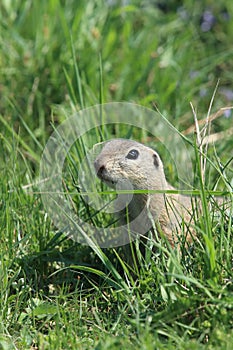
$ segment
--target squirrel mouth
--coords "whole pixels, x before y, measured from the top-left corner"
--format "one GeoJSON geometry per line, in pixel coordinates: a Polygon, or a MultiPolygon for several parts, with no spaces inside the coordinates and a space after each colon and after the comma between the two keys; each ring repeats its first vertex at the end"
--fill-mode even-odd
{"type": "Polygon", "coordinates": [[[117,181],[112,178],[108,173],[104,167],[104,169],[100,167],[97,172],[97,176],[101,181],[105,182],[108,186],[112,187],[116,187],[115,186],[117,182],[117,181]]]}
{"type": "Polygon", "coordinates": [[[107,185],[111,187],[115,187],[117,182],[118,181],[116,181],[106,174],[100,174],[102,175],[97,174],[97,175],[100,179],[102,181],[107,184],[107,185]]]}

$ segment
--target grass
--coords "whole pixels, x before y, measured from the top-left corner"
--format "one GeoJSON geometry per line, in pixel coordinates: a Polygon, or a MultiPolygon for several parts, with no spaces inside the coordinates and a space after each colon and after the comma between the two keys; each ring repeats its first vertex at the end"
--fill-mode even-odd
{"type": "MultiPolygon", "coordinates": [[[[232,110],[222,110],[212,122],[210,133],[218,136],[214,146],[200,148],[195,133],[186,132],[194,123],[193,113],[201,120],[207,115],[212,95],[219,79],[219,84],[211,108],[212,116],[223,107],[232,106],[232,49],[230,42],[233,30],[233,5],[226,1],[202,3],[186,0],[182,7],[175,1],[157,3],[136,1],[123,6],[120,2],[84,1],[2,1],[0,7],[0,68],[1,72],[0,95],[0,290],[0,349],[176,349],[231,349],[233,336],[233,277],[232,266],[233,256],[232,205],[229,216],[224,209],[213,215],[217,206],[213,196],[214,191],[229,193],[228,197],[232,204],[232,135],[226,132],[232,128],[232,110]],[[181,248],[181,254],[169,247],[164,239],[157,241],[150,237],[144,258],[136,247],[136,266],[129,267],[120,249],[100,249],[93,241],[91,247],[79,244],[67,238],[63,231],[56,228],[42,203],[38,186],[40,161],[45,144],[54,129],[75,112],[99,102],[130,101],[153,109],[157,108],[185,137],[184,142],[191,150],[194,173],[194,189],[200,192],[203,214],[195,213],[195,222],[198,238],[192,250],[181,248]],[[208,30],[203,31],[204,15],[209,9],[215,18],[208,30]],[[203,165],[206,161],[205,175],[203,179],[203,165]],[[212,209],[207,205],[212,201],[212,209]],[[150,246],[156,246],[155,252],[150,246]]],[[[77,213],[84,218],[91,217],[98,225],[110,223],[111,218],[95,211],[80,199],[76,180],[79,173],[79,165],[85,154],[95,143],[114,137],[131,137],[157,148],[165,162],[166,174],[172,184],[178,185],[176,168],[163,146],[143,130],[147,127],[142,123],[141,128],[130,128],[123,124],[98,128],[91,131],[72,147],[64,176],[67,191],[76,195],[71,197],[77,213]]]]}

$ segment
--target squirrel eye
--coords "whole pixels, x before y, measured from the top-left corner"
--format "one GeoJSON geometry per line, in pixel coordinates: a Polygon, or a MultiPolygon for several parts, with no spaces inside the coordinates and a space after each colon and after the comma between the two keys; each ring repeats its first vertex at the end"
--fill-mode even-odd
{"type": "Polygon", "coordinates": [[[139,154],[139,152],[137,150],[133,149],[131,150],[130,150],[126,157],[126,158],[130,159],[135,160],[138,158],[139,154]]]}

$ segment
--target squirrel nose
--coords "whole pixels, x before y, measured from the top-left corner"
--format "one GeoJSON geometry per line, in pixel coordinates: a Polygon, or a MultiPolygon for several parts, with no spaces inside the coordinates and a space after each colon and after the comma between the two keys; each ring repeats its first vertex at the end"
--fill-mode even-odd
{"type": "Polygon", "coordinates": [[[105,166],[103,165],[101,166],[100,167],[97,171],[97,176],[100,178],[102,178],[103,174],[105,170],[105,166]]]}
{"type": "Polygon", "coordinates": [[[103,174],[106,169],[104,165],[99,163],[98,160],[94,162],[94,166],[96,171],[97,176],[101,178],[103,174]]]}

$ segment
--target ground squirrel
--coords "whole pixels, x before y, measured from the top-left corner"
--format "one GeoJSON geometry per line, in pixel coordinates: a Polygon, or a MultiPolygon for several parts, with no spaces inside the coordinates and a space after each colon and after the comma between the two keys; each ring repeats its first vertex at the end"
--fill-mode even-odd
{"type": "MultiPolygon", "coordinates": [[[[151,193],[147,190],[175,190],[166,180],[162,161],[156,151],[142,144],[132,140],[122,139],[115,139],[107,142],[104,146],[101,152],[94,162],[95,169],[98,177],[109,186],[121,189],[146,190],[146,193],[139,193],[133,194],[131,200],[125,208],[119,211],[121,222],[125,223],[128,222],[133,231],[140,233],[144,233],[154,227],[159,227],[158,232],[163,232],[172,246],[183,239],[187,242],[192,240],[192,232],[190,228],[191,215],[189,210],[191,207],[191,197],[177,194],[151,193]],[[181,229],[181,223],[187,225],[187,230],[181,229]],[[180,236],[183,231],[188,231],[184,234],[180,236]],[[135,221],[140,216],[140,219],[135,221]]],[[[120,201],[124,201],[124,195],[120,201]]]]}

